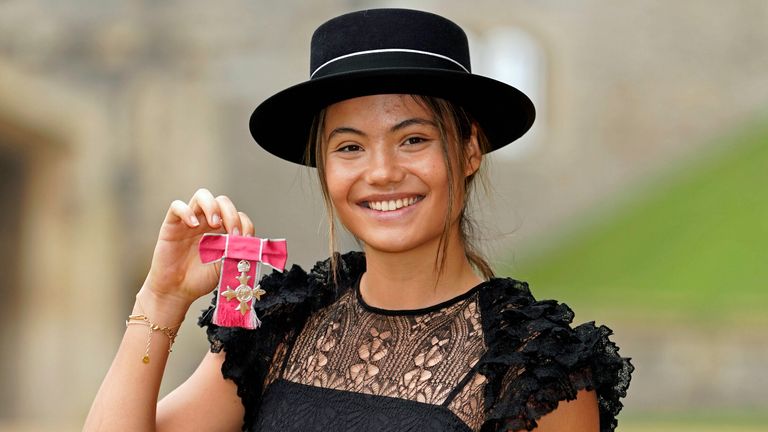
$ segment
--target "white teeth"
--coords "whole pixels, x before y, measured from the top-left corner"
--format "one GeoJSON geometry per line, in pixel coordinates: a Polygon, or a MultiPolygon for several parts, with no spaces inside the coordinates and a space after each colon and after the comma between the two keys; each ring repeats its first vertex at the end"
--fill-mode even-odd
{"type": "Polygon", "coordinates": [[[395,210],[412,205],[419,201],[419,197],[411,197],[409,198],[401,199],[385,201],[368,201],[368,207],[375,210],[382,211],[391,211],[395,210]]]}

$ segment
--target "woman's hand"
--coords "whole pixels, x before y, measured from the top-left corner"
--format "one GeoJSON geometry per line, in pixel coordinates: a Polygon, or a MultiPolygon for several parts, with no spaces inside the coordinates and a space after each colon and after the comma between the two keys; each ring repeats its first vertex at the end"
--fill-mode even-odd
{"type": "Polygon", "coordinates": [[[215,197],[206,189],[198,189],[188,203],[178,200],[171,203],[160,230],[149,273],[142,289],[141,296],[152,296],[155,303],[168,304],[187,308],[196,299],[211,292],[216,286],[221,263],[205,264],[200,262],[198,247],[199,240],[203,234],[213,232],[240,235],[253,235],[254,230],[252,222],[245,213],[238,212],[231,200],[223,194],[215,197]]]}
{"type": "MultiPolygon", "coordinates": [[[[84,426],[83,431],[126,430],[154,431],[159,430],[210,430],[215,426],[236,429],[243,419],[242,405],[238,401],[236,386],[222,377],[220,371],[225,355],[210,353],[203,364],[185,384],[183,391],[177,390],[161,412],[156,414],[156,403],[170,348],[165,337],[152,328],[148,341],[146,328],[142,326],[128,326],[117,354],[94,401],[84,426]],[[216,394],[215,403],[198,396],[216,394]],[[151,356],[151,362],[142,362],[142,353],[151,356]],[[190,407],[197,415],[188,416],[190,407]]],[[[153,326],[178,328],[194,300],[212,291],[218,282],[216,265],[201,263],[198,250],[199,241],[203,234],[210,232],[253,235],[253,224],[245,214],[238,212],[232,202],[225,196],[214,197],[207,189],[199,189],[188,202],[174,201],[171,205],[161,227],[148,275],[139,293],[132,313],[145,315],[153,326]]]]}

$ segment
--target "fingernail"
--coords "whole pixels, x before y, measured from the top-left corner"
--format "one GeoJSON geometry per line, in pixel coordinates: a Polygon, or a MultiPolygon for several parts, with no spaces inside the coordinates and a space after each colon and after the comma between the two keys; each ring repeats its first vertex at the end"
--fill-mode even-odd
{"type": "Polygon", "coordinates": [[[234,227],[232,231],[232,234],[235,235],[239,235],[240,233],[239,229],[236,227],[234,227]]]}
{"type": "Polygon", "coordinates": [[[214,226],[218,226],[221,222],[221,218],[218,214],[214,214],[212,217],[212,223],[214,226]]]}
{"type": "Polygon", "coordinates": [[[190,221],[193,226],[197,226],[199,225],[199,221],[197,217],[194,215],[193,214],[190,218],[190,221]]]}

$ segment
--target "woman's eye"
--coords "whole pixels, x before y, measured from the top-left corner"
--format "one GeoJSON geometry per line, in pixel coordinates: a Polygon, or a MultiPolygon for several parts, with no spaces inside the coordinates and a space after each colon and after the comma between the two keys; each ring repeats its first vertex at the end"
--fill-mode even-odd
{"type": "Polygon", "coordinates": [[[356,144],[349,144],[341,146],[335,151],[340,152],[355,152],[361,150],[360,146],[356,144]]]}
{"type": "Polygon", "coordinates": [[[426,141],[426,139],[421,137],[410,137],[405,140],[404,143],[410,145],[418,144],[426,141]]]}

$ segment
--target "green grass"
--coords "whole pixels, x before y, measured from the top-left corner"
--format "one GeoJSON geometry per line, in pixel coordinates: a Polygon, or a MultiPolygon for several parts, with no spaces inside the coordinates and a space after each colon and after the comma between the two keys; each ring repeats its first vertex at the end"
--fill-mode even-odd
{"type": "Polygon", "coordinates": [[[705,411],[667,414],[651,413],[645,416],[619,417],[619,426],[616,432],[666,432],[670,431],[683,432],[708,432],[712,431],[755,432],[768,432],[768,415],[758,410],[748,411],[735,411],[731,412],[722,410],[718,411],[705,411]]]}
{"type": "Polygon", "coordinates": [[[507,266],[502,272],[530,282],[538,298],[556,298],[567,302],[581,313],[601,311],[602,316],[620,314],[622,318],[652,319],[719,324],[726,322],[768,322],[768,177],[768,121],[725,140],[712,152],[659,177],[653,183],[609,211],[562,236],[562,240],[553,247],[531,258],[507,266]]]}
{"type": "Polygon", "coordinates": [[[634,423],[622,424],[615,430],[618,432],[721,432],[725,431],[732,432],[768,432],[768,426],[762,425],[739,425],[715,423],[695,422],[678,422],[674,421],[662,422],[645,421],[634,423]]]}

